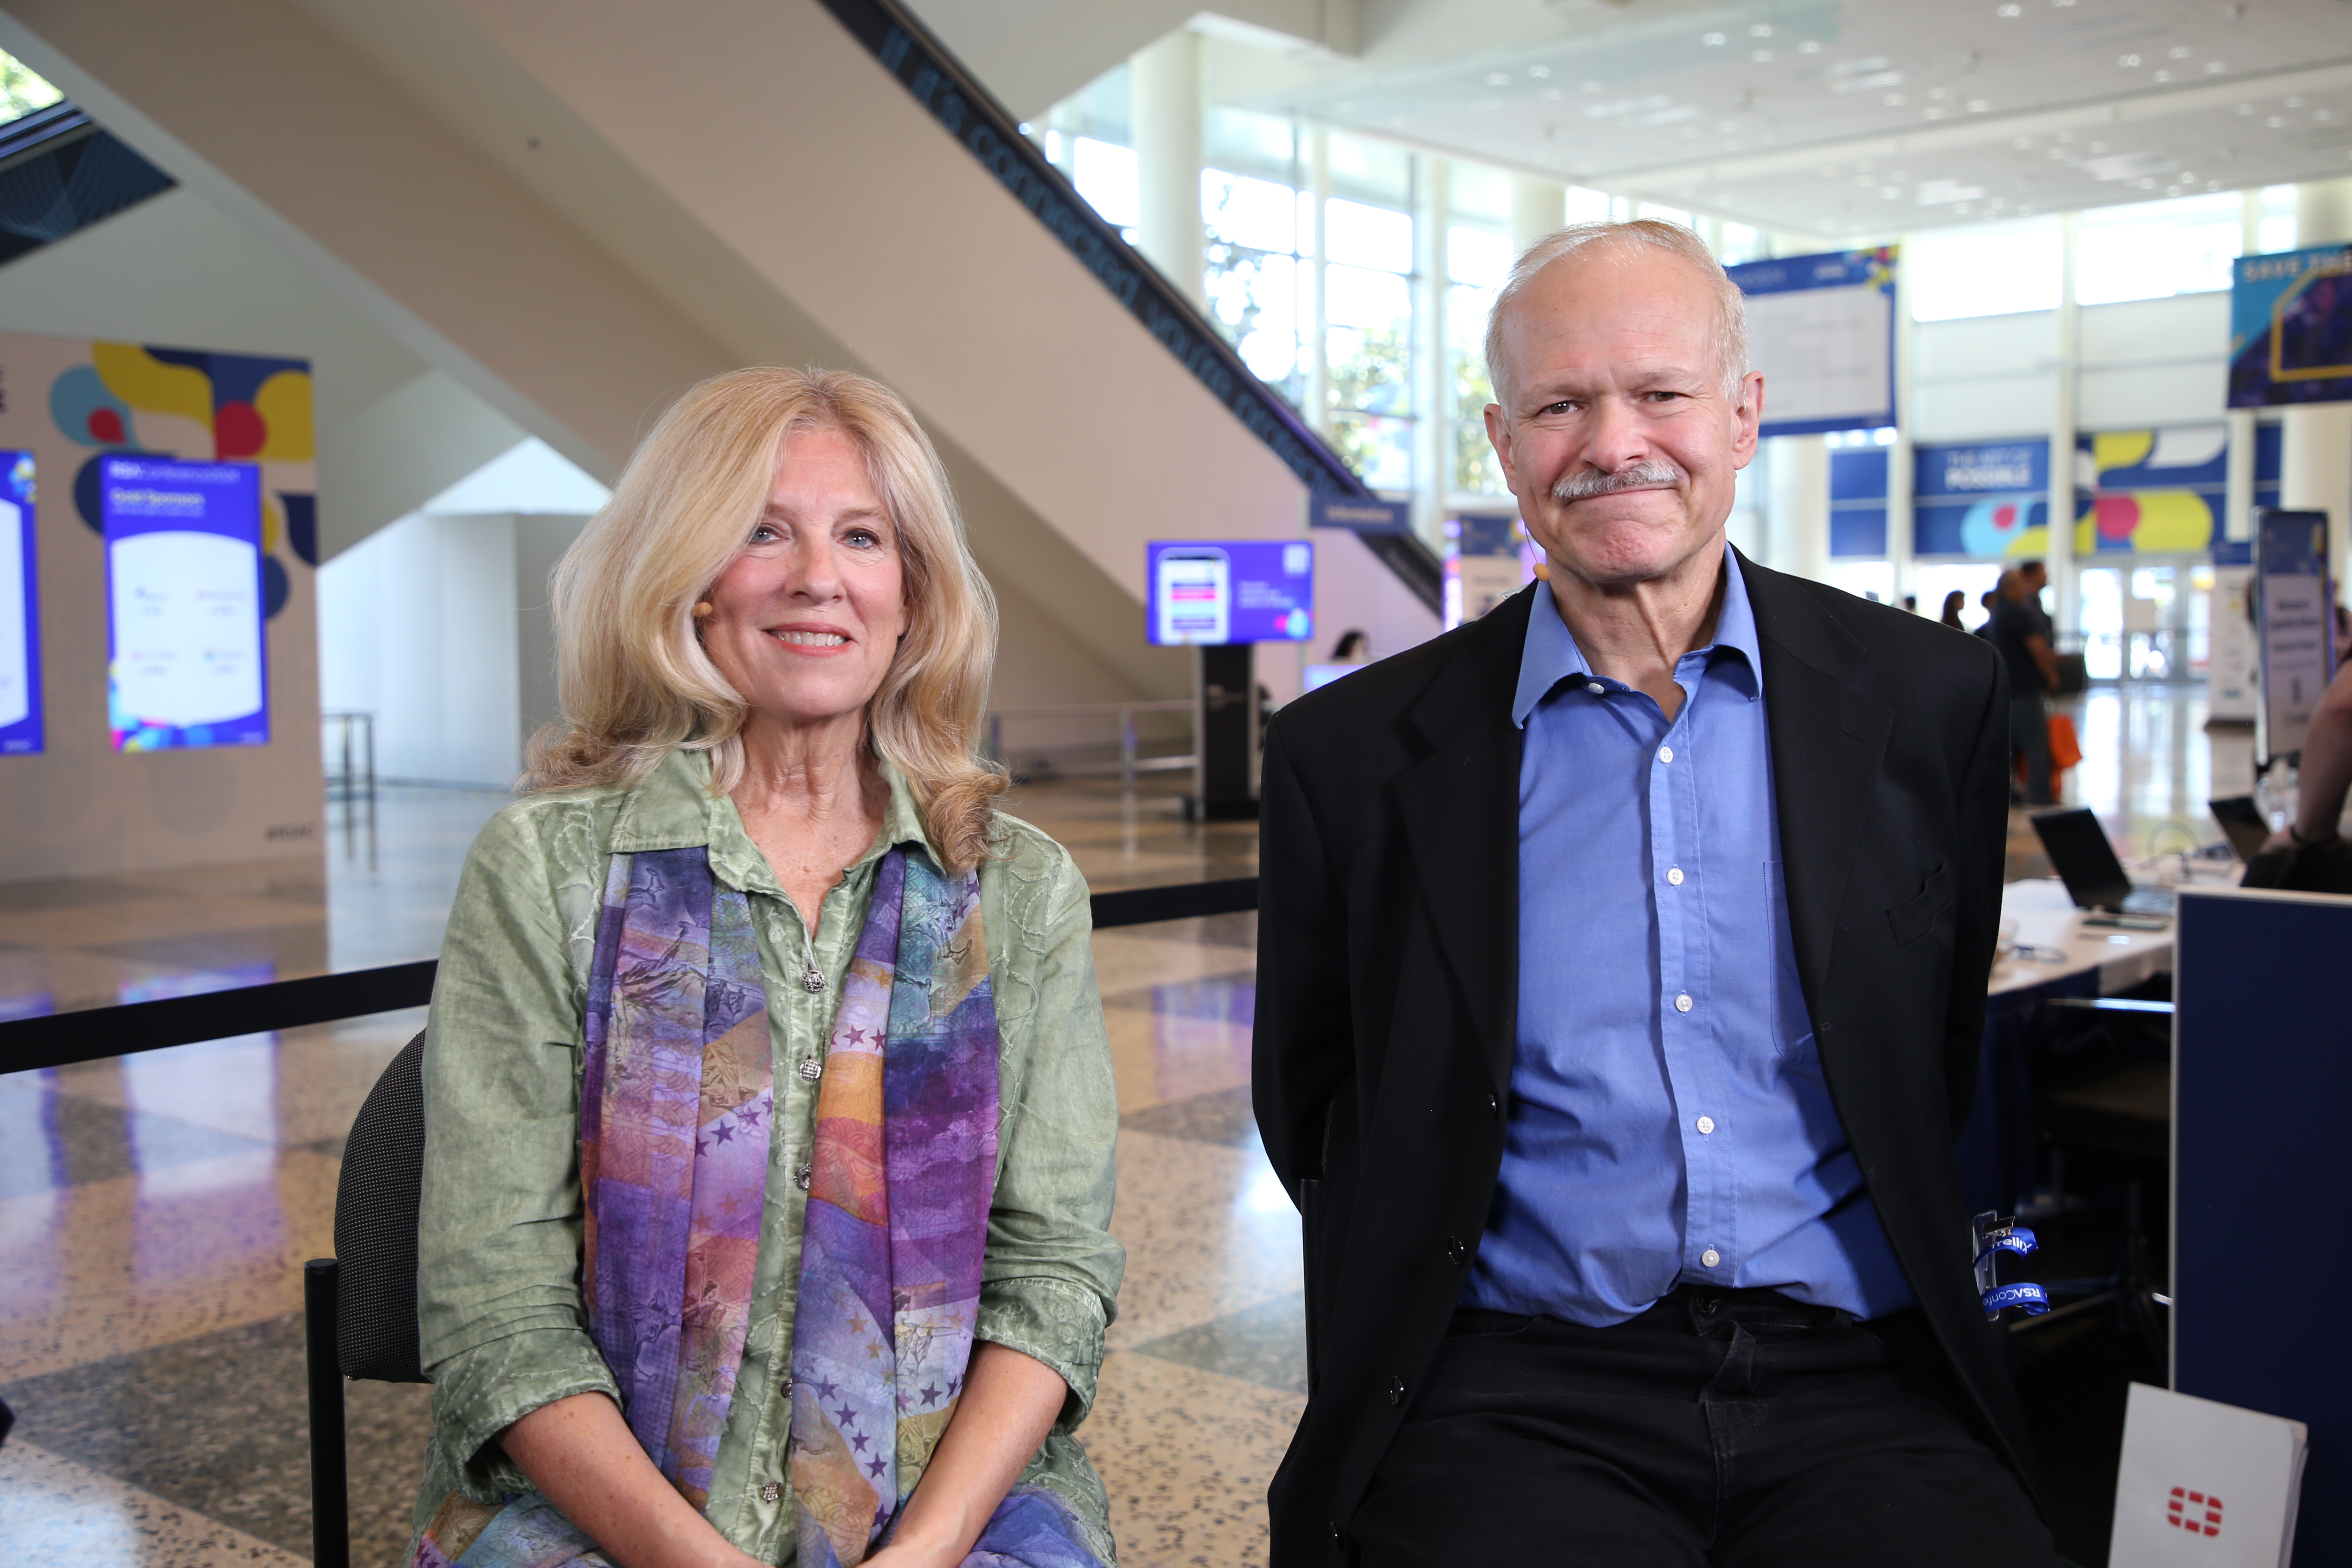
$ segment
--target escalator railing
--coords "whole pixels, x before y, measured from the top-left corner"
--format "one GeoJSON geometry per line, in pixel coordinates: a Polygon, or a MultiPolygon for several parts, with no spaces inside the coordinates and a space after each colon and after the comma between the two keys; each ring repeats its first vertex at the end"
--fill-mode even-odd
{"type": "MultiPolygon", "coordinates": [[[[920,23],[894,0],[823,0],[824,5],[931,116],[1124,306],[1165,349],[1313,491],[1367,499],[1374,493],[1335,451],[1271,388],[1252,372],[1202,312],[1084,199],[1019,130],[1016,121],[920,23]]],[[[1437,557],[1412,535],[1368,533],[1359,536],[1428,607],[1441,608],[1443,574],[1437,557]]]]}

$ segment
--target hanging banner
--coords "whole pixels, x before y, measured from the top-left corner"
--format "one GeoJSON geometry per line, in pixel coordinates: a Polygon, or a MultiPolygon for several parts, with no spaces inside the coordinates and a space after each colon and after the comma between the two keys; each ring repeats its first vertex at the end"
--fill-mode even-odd
{"type": "Polygon", "coordinates": [[[2233,274],[2228,404],[2231,408],[2352,400],[2352,247],[2336,245],[2236,259],[2233,274]]]}
{"type": "Polygon", "coordinates": [[[2262,701],[2257,711],[2256,756],[2261,763],[2302,751],[2317,702],[2335,672],[2334,618],[2329,599],[2326,515],[2324,511],[2263,509],[2256,516],[2255,572],[2258,587],[2262,701]]]}
{"type": "Polygon", "coordinates": [[[1726,271],[1746,296],[1750,368],[1765,379],[1764,437],[1884,427],[1896,424],[1894,376],[1895,279],[1897,248],[1885,247],[1762,261],[1728,268],[1726,271]]]}

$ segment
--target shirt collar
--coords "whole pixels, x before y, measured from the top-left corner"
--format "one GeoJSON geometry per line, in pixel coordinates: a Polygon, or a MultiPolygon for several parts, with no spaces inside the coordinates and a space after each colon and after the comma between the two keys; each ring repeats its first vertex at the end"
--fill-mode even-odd
{"type": "MultiPolygon", "coordinates": [[[[733,889],[782,895],[782,889],[765,857],[749,837],[731,797],[709,793],[710,763],[709,752],[675,748],[647,776],[627,791],[614,823],[612,848],[615,854],[706,846],[714,878],[733,889]]],[[[852,871],[902,843],[919,843],[937,864],[940,859],[909,782],[886,759],[878,763],[890,793],[883,825],[874,842],[851,868],[852,871]]]]}
{"type": "MultiPolygon", "coordinates": [[[[1590,666],[1563,621],[1548,581],[1534,596],[1512,710],[1514,726],[1524,729],[1534,710],[1562,679],[1590,676],[1590,666]]],[[[1697,653],[1721,648],[1738,652],[1751,675],[1749,700],[1761,696],[1760,648],[1751,606],[1737,558],[1727,542],[1724,553],[1725,587],[1714,641],[1697,653]]]]}

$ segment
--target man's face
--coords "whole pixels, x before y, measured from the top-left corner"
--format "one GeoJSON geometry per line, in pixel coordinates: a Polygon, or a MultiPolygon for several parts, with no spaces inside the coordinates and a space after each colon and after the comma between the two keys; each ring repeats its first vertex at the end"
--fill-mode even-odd
{"type": "Polygon", "coordinates": [[[2046,586],[2048,580],[2046,567],[2038,565],[2017,573],[2017,581],[2022,597],[2029,600],[2036,599],[2046,586]]]}
{"type": "Polygon", "coordinates": [[[1654,580],[1710,548],[1719,552],[1738,470],[1753,458],[1762,402],[1762,377],[1747,374],[1736,400],[1726,398],[1715,342],[1715,300],[1709,279],[1679,257],[1641,243],[1600,241],[1547,268],[1513,302],[1505,328],[1504,403],[1486,407],[1487,430],[1529,530],[1556,565],[1596,585],[1654,580]]]}

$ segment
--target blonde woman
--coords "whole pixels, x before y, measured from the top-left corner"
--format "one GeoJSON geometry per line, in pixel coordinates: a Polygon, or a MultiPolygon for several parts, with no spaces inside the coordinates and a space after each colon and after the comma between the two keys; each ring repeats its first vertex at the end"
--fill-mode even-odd
{"type": "Polygon", "coordinates": [[[992,808],[1003,779],[974,758],[996,623],[933,449],[893,393],[854,374],[753,368],[700,384],[667,413],[556,574],[562,721],[537,740],[524,794],[475,845],[449,921],[425,1054],[427,1137],[420,1242],[420,1325],[436,1417],[411,1563],[503,1568],[995,1564],[1087,1568],[1113,1562],[1102,1488],[1072,1432],[1088,1408],[1124,1258],[1108,1234],[1116,1108],[1081,877],[1052,839],[992,808]]]}

